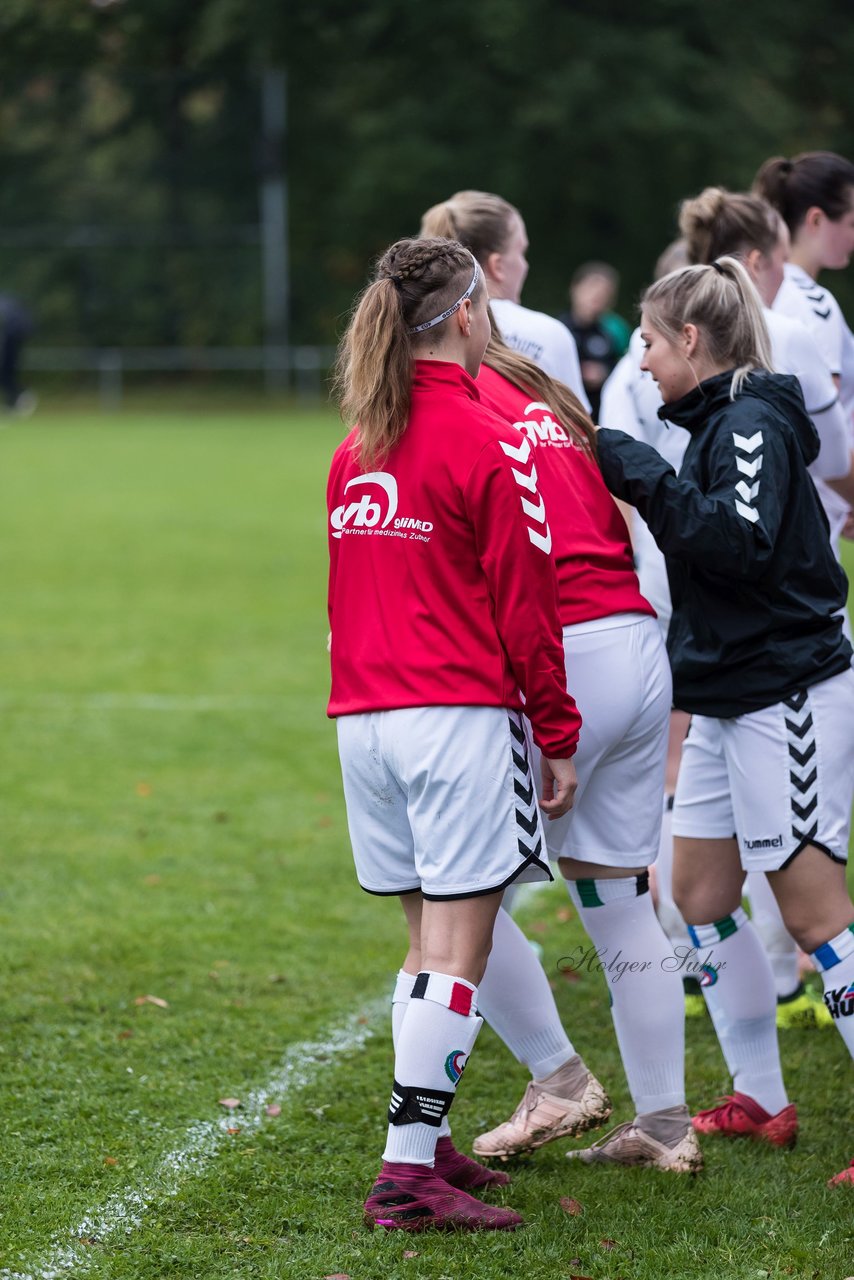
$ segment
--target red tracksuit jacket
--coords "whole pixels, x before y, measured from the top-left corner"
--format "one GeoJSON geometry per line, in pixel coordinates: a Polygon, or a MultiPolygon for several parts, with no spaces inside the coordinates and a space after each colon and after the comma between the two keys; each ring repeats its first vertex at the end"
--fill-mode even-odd
{"type": "Polygon", "coordinates": [[[477,381],[482,402],[511,423],[532,445],[532,459],[536,464],[538,489],[545,500],[552,540],[552,552],[558,572],[560,618],[564,626],[617,614],[631,612],[655,616],[655,610],[641,594],[633,565],[627,526],[607,488],[596,461],[574,443],[546,404],[539,402],[492,369],[482,365],[477,381]]]}
{"type": "Polygon", "coordinates": [[[365,475],[358,462],[354,430],[334,454],[328,484],[330,571],[328,605],[333,638],[330,716],[422,705],[491,705],[522,711],[530,720],[535,740],[547,757],[566,758],[575,751],[581,719],[567,691],[551,534],[528,440],[481,403],[476,382],[457,364],[419,360],[415,366],[410,416],[405,433],[379,469],[365,475]]]}

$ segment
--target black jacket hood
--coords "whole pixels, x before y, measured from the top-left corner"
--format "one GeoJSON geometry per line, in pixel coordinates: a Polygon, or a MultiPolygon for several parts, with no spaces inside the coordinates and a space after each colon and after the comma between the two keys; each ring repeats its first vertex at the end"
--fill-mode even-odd
{"type": "MultiPolygon", "coordinates": [[[[818,455],[820,447],[819,436],[806,410],[799,380],[793,376],[756,371],[748,375],[743,382],[738,398],[759,400],[786,417],[792,427],[806,465],[813,462],[818,455]]],[[[728,403],[732,403],[731,386],[735,370],[729,370],[705,380],[685,396],[674,402],[662,406],[658,413],[660,419],[683,427],[693,435],[703,427],[712,414],[725,409],[728,403]]]]}

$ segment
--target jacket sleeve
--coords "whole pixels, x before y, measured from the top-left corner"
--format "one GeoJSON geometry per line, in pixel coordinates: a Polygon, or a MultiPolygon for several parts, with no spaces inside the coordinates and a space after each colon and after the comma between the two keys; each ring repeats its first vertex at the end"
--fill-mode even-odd
{"type": "Polygon", "coordinates": [[[482,449],[464,485],[465,508],[474,529],[478,557],[485,575],[498,634],[508,656],[513,674],[525,700],[525,713],[531,724],[535,741],[546,757],[569,758],[576,749],[581,719],[572,697],[567,693],[565,664],[558,604],[556,571],[551,553],[551,537],[543,500],[538,491],[533,453],[526,437],[516,437],[514,443],[497,438],[482,449]]]}
{"type": "Polygon", "coordinates": [[[654,449],[619,431],[601,429],[597,435],[597,453],[605,482],[614,495],[638,508],[664,555],[702,565],[706,569],[747,581],[761,579],[771,557],[784,513],[791,475],[785,436],[777,423],[767,423],[759,414],[748,418],[737,417],[720,429],[708,453],[706,490],[679,475],[654,449]]]}

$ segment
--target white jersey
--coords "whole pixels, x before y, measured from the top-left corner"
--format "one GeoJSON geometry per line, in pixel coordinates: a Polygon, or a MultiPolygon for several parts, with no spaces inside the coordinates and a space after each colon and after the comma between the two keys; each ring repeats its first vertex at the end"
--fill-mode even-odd
{"type": "MultiPolygon", "coordinates": [[[[657,386],[650,373],[640,370],[644,349],[639,330],[635,329],[626,352],[602,387],[600,406],[600,426],[624,431],[634,438],[655,448],[678,472],[690,438],[689,433],[682,427],[662,421],[657,414],[663,403],[657,386]]],[[[646,524],[637,512],[633,512],[632,537],[635,561],[641,592],[655,608],[662,633],[666,638],[671,612],[670,594],[664,558],[646,524]]]]}
{"type": "MultiPolygon", "coordinates": [[[[854,444],[854,338],[834,297],[800,267],[788,262],[784,269],[784,281],[774,301],[773,312],[798,319],[810,332],[829,372],[839,379],[839,397],[845,413],[849,448],[854,444]]],[[[849,512],[848,504],[819,480],[817,486],[830,522],[834,547],[849,512]]],[[[825,471],[817,474],[832,477],[833,471],[825,471]]]]}
{"type": "Polygon", "coordinates": [[[562,322],[544,313],[531,310],[511,300],[491,298],[490,305],[495,321],[506,344],[529,358],[553,378],[570,387],[589,412],[590,404],[583,385],[576,344],[572,335],[562,322]]]}
{"type": "Polygon", "coordinates": [[[799,320],[811,332],[831,374],[841,378],[844,368],[854,374],[854,338],[833,295],[820,285],[801,268],[793,263],[786,263],[784,269],[784,281],[773,303],[773,311],[799,320]]]}
{"type": "MultiPolygon", "coordinates": [[[[820,479],[847,474],[850,461],[850,445],[846,420],[838,401],[835,386],[815,342],[802,324],[763,308],[771,342],[774,369],[798,377],[807,408],[821,440],[820,455],[810,467],[831,525],[831,541],[834,548],[849,508],[820,479]]],[[[644,346],[637,328],[632,336],[628,351],[602,388],[600,426],[617,428],[655,448],[678,472],[690,437],[683,428],[663,422],[657,415],[663,403],[651,375],[640,370],[644,346]]],[[[633,512],[633,545],[642,594],[654,605],[665,635],[671,610],[664,558],[640,516],[633,512]]]]}

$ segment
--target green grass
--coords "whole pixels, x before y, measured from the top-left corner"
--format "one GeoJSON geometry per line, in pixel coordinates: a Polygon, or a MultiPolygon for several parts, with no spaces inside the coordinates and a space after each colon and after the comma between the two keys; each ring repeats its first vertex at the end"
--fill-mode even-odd
{"type": "MultiPolygon", "coordinates": [[[[398,905],[361,894],[354,884],[332,729],[326,719],[324,482],[326,463],[341,430],[329,413],[188,408],[177,413],[126,410],[115,418],[52,408],[0,434],[0,715],[0,918],[2,993],[0,1048],[0,1266],[30,1274],[92,1209],[135,1188],[156,1187],[160,1162],[196,1122],[217,1120],[223,1096],[245,1097],[275,1071],[289,1045],[316,1039],[383,994],[402,955],[398,905]],[[167,1009],[135,1000],[149,994],[169,1002],[167,1009]]],[[[310,1280],[341,1272],[357,1280],[484,1280],[499,1275],[636,1280],[791,1277],[842,1280],[854,1272],[851,1197],[823,1185],[852,1155],[851,1067],[841,1039],[832,1033],[787,1033],[782,1043],[787,1079],[802,1112],[802,1138],[792,1154],[709,1141],[706,1174],[697,1180],[569,1166],[555,1147],[520,1165],[505,1200],[526,1215],[527,1230],[505,1238],[401,1238],[362,1229],[360,1203],[375,1172],[391,1075],[390,1043],[382,1020],[362,1051],[317,1067],[315,1079],[260,1128],[228,1136],[218,1154],[170,1195],[154,1196],[139,1228],[76,1246],[83,1261],[62,1273],[135,1280],[175,1277],[281,1277],[310,1280]],[[559,1204],[569,1194],[584,1204],[584,1214],[569,1218],[559,1204]]],[[[572,1038],[615,1094],[617,1120],[630,1112],[600,976],[568,982],[556,964],[583,936],[561,888],[543,892],[523,918],[542,946],[572,1038]]],[[[485,1029],[453,1114],[459,1145],[505,1116],[524,1086],[525,1074],[485,1029]]],[[[689,1027],[689,1101],[706,1104],[728,1084],[709,1024],[689,1027]]]]}

